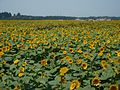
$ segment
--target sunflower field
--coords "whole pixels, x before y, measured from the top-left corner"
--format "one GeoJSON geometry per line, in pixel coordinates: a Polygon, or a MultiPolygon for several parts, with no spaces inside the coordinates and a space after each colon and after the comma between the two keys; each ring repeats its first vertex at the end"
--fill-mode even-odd
{"type": "Polygon", "coordinates": [[[0,20],[0,90],[119,90],[120,82],[120,21],[88,21],[66,20],[40,20],[0,20]]]}

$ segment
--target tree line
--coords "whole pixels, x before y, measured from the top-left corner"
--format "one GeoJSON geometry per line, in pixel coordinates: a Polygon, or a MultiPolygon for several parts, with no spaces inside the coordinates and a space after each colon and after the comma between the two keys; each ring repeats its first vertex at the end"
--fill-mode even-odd
{"type": "Polygon", "coordinates": [[[120,20],[120,17],[114,17],[104,16],[100,16],[96,17],[94,16],[90,17],[92,16],[88,17],[77,17],[63,16],[37,16],[23,15],[19,14],[21,13],[13,14],[13,15],[9,12],[1,12],[0,15],[0,20],[92,20],[105,19],[118,20],[120,20]]]}

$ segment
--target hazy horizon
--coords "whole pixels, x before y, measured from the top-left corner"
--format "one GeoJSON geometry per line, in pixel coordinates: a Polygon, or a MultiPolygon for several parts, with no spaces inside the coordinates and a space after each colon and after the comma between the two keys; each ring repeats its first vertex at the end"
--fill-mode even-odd
{"type": "Polygon", "coordinates": [[[11,12],[13,15],[14,13],[17,14],[18,12],[21,13],[23,15],[41,16],[71,16],[80,17],[97,16],[120,16],[120,4],[119,6],[120,0],[91,0],[93,1],[87,0],[58,0],[60,1],[56,0],[38,0],[0,0],[0,12],[6,12],[4,11],[11,12]]]}

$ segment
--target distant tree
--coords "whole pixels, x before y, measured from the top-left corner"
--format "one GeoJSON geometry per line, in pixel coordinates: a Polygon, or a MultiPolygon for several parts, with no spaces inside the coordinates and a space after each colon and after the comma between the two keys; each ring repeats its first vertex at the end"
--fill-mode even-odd
{"type": "Polygon", "coordinates": [[[8,18],[12,17],[12,14],[7,12],[4,12],[0,13],[0,19],[10,19],[8,18]]]}
{"type": "Polygon", "coordinates": [[[17,16],[21,16],[21,14],[19,13],[17,13],[17,16]]]}

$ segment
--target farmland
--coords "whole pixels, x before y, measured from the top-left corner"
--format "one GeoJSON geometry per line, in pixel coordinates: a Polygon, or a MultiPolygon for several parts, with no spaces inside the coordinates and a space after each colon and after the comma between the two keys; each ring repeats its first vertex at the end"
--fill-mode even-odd
{"type": "Polygon", "coordinates": [[[61,20],[5,20],[1,20],[0,23],[0,69],[1,67],[0,74],[0,90],[58,90],[113,90],[118,90],[118,85],[120,81],[120,21],[89,21],[61,20]]]}

